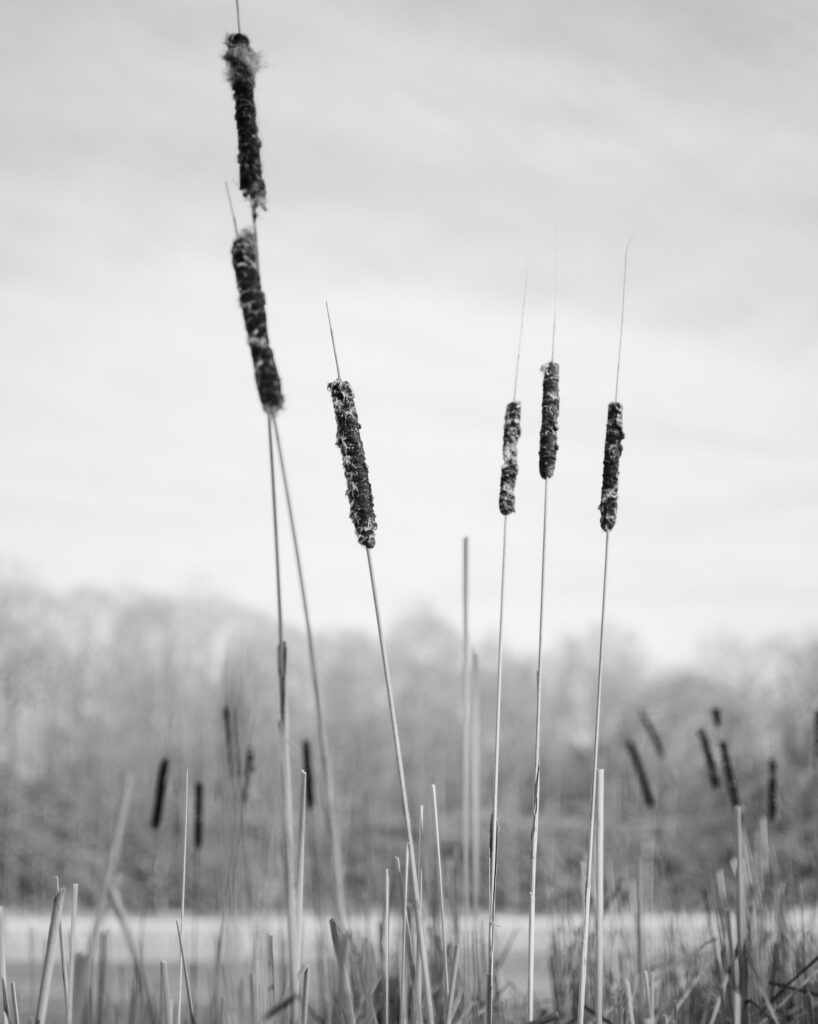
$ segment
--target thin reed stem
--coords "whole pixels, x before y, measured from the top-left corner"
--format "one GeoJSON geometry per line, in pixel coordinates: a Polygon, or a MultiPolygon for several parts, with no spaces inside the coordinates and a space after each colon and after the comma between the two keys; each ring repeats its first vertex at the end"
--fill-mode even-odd
{"type": "Polygon", "coordinates": [[[603,1024],[604,996],[604,812],[605,774],[604,769],[599,769],[597,773],[598,800],[596,858],[596,899],[595,903],[596,919],[596,987],[595,1016],[596,1024],[603,1024]]]}
{"type": "Polygon", "coordinates": [[[276,599],[278,640],[277,657],[280,707],[279,726],[284,812],[284,868],[287,897],[288,951],[288,974],[289,990],[291,994],[296,993],[296,939],[295,880],[293,876],[294,860],[294,818],[292,794],[292,776],[290,752],[289,721],[286,692],[286,647],[284,639],[279,538],[278,508],[272,418],[267,416],[267,433],[272,509],[272,518],[275,564],[276,599]]]}
{"type": "Polygon", "coordinates": [[[445,910],[443,876],[437,796],[436,785],[432,783],[433,808],[439,892],[440,915],[441,921],[441,934],[443,953],[445,993],[448,1000],[450,983],[447,952],[446,915],[445,910]]]}
{"type": "Polygon", "coordinates": [[[322,803],[329,837],[336,914],[340,924],[344,929],[347,915],[343,862],[341,848],[340,829],[336,818],[335,777],[331,759],[329,739],[324,715],[322,691],[320,687],[315,646],[305,580],[291,497],[277,417],[273,417],[272,423],[289,521],[305,624],[309,665],[315,705],[319,753],[324,786],[322,803]]]}
{"type": "Polygon", "coordinates": [[[429,1024],[435,1021],[433,998],[426,940],[421,911],[422,903],[412,830],[411,817],[395,705],[376,584],[372,552],[371,548],[365,548],[366,552],[381,656],[395,751],[407,839],[408,866],[414,901],[420,959],[429,1024]]]}
{"type": "Polygon", "coordinates": [[[503,523],[499,617],[495,721],[495,748],[493,781],[492,814],[490,823],[489,898],[487,1001],[486,1006],[487,1024],[492,1024],[493,982],[495,945],[496,883],[499,824],[498,818],[500,743],[503,674],[504,609],[508,529],[508,516],[503,516],[503,523]]]}
{"type": "Polygon", "coordinates": [[[180,906],[180,920],[178,925],[179,931],[180,953],[179,976],[177,1011],[177,1024],[181,1024],[182,1002],[182,989],[185,971],[183,943],[186,890],[188,837],[189,819],[189,769],[185,768],[185,787],[184,810],[182,873],[182,886],[180,906]]]}
{"type": "Polygon", "coordinates": [[[538,645],[536,676],[536,691],[533,802],[530,855],[529,898],[527,1004],[529,1022],[534,1019],[534,971],[535,949],[536,884],[539,826],[541,775],[541,720],[542,698],[542,663],[545,591],[547,520],[548,498],[548,478],[544,483],[539,612],[538,645]]]}
{"type": "Polygon", "coordinates": [[[599,637],[597,683],[593,756],[592,793],[589,828],[589,835],[584,890],[583,929],[577,1015],[577,1024],[582,1024],[584,1017],[585,996],[587,982],[588,948],[590,923],[592,862],[594,842],[594,826],[596,818],[597,794],[597,776],[599,757],[599,747],[603,674],[603,656],[610,536],[610,531],[605,531],[605,540],[601,613],[599,637]]]}
{"type": "Polygon", "coordinates": [[[463,542],[462,591],[463,621],[462,681],[463,699],[462,772],[462,823],[461,842],[463,886],[463,905],[467,913],[472,907],[473,900],[472,891],[473,882],[471,873],[470,852],[469,846],[471,833],[471,788],[470,781],[472,712],[470,635],[469,628],[469,537],[464,537],[463,542]]]}

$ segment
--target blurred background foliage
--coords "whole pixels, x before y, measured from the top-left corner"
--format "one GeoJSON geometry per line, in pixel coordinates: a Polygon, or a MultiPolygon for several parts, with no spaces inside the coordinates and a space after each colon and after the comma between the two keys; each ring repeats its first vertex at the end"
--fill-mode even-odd
{"type": "MultiPolygon", "coordinates": [[[[189,849],[188,906],[204,911],[281,907],[283,890],[274,623],[256,612],[216,599],[171,599],[90,591],[56,595],[29,581],[0,582],[0,828],[0,897],[7,906],[43,906],[53,893],[54,877],[78,882],[85,902],[94,901],[126,776],[133,771],[137,783],[122,861],[122,890],[130,910],[149,911],[179,904],[185,769],[205,793],[202,846],[189,849]],[[162,758],[170,760],[169,786],[159,828],[151,828],[157,773],[162,758]],[[236,723],[242,778],[230,778],[224,709],[236,723]],[[255,769],[244,778],[248,747],[255,769]]],[[[640,860],[652,864],[654,900],[666,908],[694,905],[733,849],[733,816],[725,787],[711,788],[697,731],[706,728],[717,759],[721,739],[729,744],[749,831],[768,813],[769,759],[777,761],[776,817],[769,825],[775,854],[796,899],[814,895],[818,797],[818,639],[709,646],[698,666],[656,672],[646,665],[634,638],[608,633],[601,761],[606,767],[608,851],[613,880],[630,878],[640,860]],[[632,739],[640,754],[656,801],[648,808],[626,749],[632,739]],[[645,712],[661,738],[661,755],[644,724],[645,712]],[[713,724],[713,707],[722,709],[721,730],[713,724]]],[[[383,870],[403,854],[402,819],[375,632],[320,634],[316,644],[335,768],[349,892],[353,908],[378,904],[383,870]]],[[[413,805],[426,805],[424,853],[431,871],[431,784],[436,783],[449,894],[460,892],[462,685],[460,636],[439,619],[420,614],[396,623],[389,640],[403,747],[413,805]]],[[[541,909],[577,906],[589,803],[596,639],[591,632],[551,646],[545,663],[540,885],[541,909]]],[[[499,900],[506,908],[521,908],[527,899],[535,659],[511,652],[505,667],[501,785],[499,900]]],[[[304,634],[286,630],[293,767],[301,766],[303,740],[311,741],[315,801],[323,798],[304,634]]],[[[483,811],[479,827],[483,876],[487,869],[488,804],[493,752],[495,651],[489,638],[477,653],[483,811]]],[[[328,856],[323,821],[317,806],[309,813],[308,898],[319,910],[329,902],[328,856]]]]}

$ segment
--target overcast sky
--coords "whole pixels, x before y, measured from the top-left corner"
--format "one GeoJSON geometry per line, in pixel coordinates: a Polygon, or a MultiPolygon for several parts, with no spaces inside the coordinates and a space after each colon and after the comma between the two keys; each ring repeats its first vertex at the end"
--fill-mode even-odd
{"type": "MultiPolygon", "coordinates": [[[[818,8],[811,2],[617,0],[612,3],[243,0],[243,28],[266,59],[256,91],[270,208],[258,227],[271,337],[287,397],[281,428],[316,626],[373,628],[365,560],[349,522],[327,383],[334,375],[323,303],[330,301],[343,374],[355,387],[379,521],[375,560],[386,622],[423,607],[459,623],[461,538],[472,537],[473,630],[489,635],[496,629],[502,524],[497,505],[504,405],[511,399],[523,280],[530,274],[520,376],[523,423],[517,514],[510,523],[507,624],[515,648],[535,647],[543,485],[536,471],[542,365],[549,355],[558,224],[562,253],[556,354],[562,368],[561,449],[550,496],[547,641],[588,629],[598,619],[603,549],[598,511],[606,404],[613,396],[624,246],[632,234],[620,394],[625,416],[620,515],[611,543],[610,623],[632,632],[660,664],[691,657],[703,639],[725,632],[746,639],[813,630],[818,606],[818,185],[818,8]]],[[[236,28],[228,0],[45,0],[2,6],[3,150],[0,165],[0,560],[6,573],[22,566],[50,586],[121,585],[166,593],[218,592],[273,611],[274,588],[265,423],[255,392],[229,255],[232,230],[223,184],[230,181],[243,225],[249,217],[238,196],[232,101],[221,58],[224,34],[236,28]]],[[[291,556],[284,554],[286,617],[299,621],[291,556]]]]}

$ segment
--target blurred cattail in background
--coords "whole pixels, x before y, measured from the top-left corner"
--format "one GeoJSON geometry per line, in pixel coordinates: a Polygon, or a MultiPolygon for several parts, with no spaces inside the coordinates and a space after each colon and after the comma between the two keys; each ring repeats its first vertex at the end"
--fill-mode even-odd
{"type": "Polygon", "coordinates": [[[816,710],[814,714],[813,727],[813,757],[816,762],[818,762],[818,710],[816,710]]]}
{"type": "Polygon", "coordinates": [[[622,405],[618,402],[610,402],[608,408],[603,466],[603,476],[601,498],[599,507],[601,528],[606,532],[611,531],[616,523],[618,504],[619,463],[623,448],[624,433],[622,405]]]}
{"type": "Polygon", "coordinates": [[[507,516],[515,511],[515,486],[518,473],[518,443],[521,431],[521,404],[517,401],[508,402],[505,413],[503,439],[503,459],[499,498],[499,508],[502,515],[507,516]]]}
{"type": "Polygon", "coordinates": [[[238,140],[239,184],[242,193],[250,202],[254,217],[258,208],[266,209],[266,191],[263,179],[260,154],[261,144],[258,129],[254,93],[256,76],[261,64],[260,56],[251,48],[248,38],[240,32],[226,36],[224,59],[228,67],[228,77],[233,92],[238,140]]]}
{"type": "Polygon", "coordinates": [[[656,805],[651,785],[640,754],[634,740],[628,739],[625,744],[628,753],[639,782],[644,800],[647,807],[652,808],[656,805]]]}
{"type": "Polygon", "coordinates": [[[722,740],[720,744],[722,767],[726,785],[731,802],[734,807],[740,806],[740,802],[737,784],[729,751],[726,741],[722,740]]]}
{"type": "Polygon", "coordinates": [[[700,728],[697,734],[699,738],[703,751],[708,773],[708,777],[711,788],[719,788],[720,782],[717,766],[713,754],[708,736],[704,728],[700,728]]]}
{"type": "Polygon", "coordinates": [[[302,765],[306,778],[306,803],[308,808],[312,808],[314,799],[313,788],[313,779],[311,763],[311,749],[309,740],[302,740],[302,765]]]}
{"type": "Polygon", "coordinates": [[[332,399],[337,429],[336,444],[341,452],[343,468],[347,485],[346,492],[350,509],[350,517],[353,523],[358,541],[363,546],[370,549],[375,546],[375,533],[377,526],[374,510],[374,505],[367,464],[360,434],[360,424],[355,405],[354,393],[348,381],[338,379],[328,384],[332,399]]]}
{"type": "Polygon", "coordinates": [[[711,708],[711,716],[713,723],[716,728],[720,728],[722,723],[722,716],[720,707],[716,706],[711,708]]]}
{"type": "Polygon", "coordinates": [[[202,783],[198,781],[195,784],[194,836],[194,843],[197,850],[201,849],[203,844],[204,824],[204,788],[202,783]]]}
{"type": "Polygon", "coordinates": [[[771,758],[768,763],[767,809],[767,815],[768,819],[771,823],[776,820],[778,807],[777,800],[777,759],[771,758]]]}
{"type": "Polygon", "coordinates": [[[251,779],[255,771],[255,755],[252,747],[248,745],[245,755],[243,777],[242,798],[242,802],[246,804],[249,796],[249,791],[251,779]]]}
{"type": "Polygon", "coordinates": [[[558,363],[551,361],[543,367],[543,389],[539,457],[539,471],[542,479],[549,479],[554,476],[558,444],[558,423],[560,403],[559,388],[560,377],[558,363]]]}
{"type": "Polygon", "coordinates": [[[169,758],[162,758],[159,763],[158,767],[155,787],[154,800],[151,818],[151,826],[154,830],[158,829],[161,823],[168,779],[169,762],[169,758]]]}
{"type": "Polygon", "coordinates": [[[665,751],[662,739],[654,723],[650,717],[646,709],[642,709],[639,713],[639,719],[658,757],[662,759],[665,757],[665,751]]]}

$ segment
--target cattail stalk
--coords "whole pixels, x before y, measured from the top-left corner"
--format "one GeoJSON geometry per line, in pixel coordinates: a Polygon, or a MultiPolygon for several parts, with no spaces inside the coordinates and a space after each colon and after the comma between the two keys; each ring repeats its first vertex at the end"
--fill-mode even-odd
{"type": "Polygon", "coordinates": [[[495,942],[496,892],[499,827],[499,776],[504,646],[504,614],[509,515],[515,512],[515,496],[514,489],[518,472],[517,447],[520,435],[520,419],[521,407],[516,397],[517,393],[527,291],[527,274],[524,287],[515,372],[513,395],[505,410],[499,506],[503,521],[496,685],[494,764],[492,808],[490,820],[489,856],[488,943],[488,964],[486,988],[486,1024],[492,1024],[495,942]]]}
{"type": "MultiPolygon", "coordinates": [[[[335,905],[337,918],[343,928],[347,919],[347,914],[343,859],[341,849],[341,831],[336,814],[335,779],[330,750],[330,742],[323,709],[323,698],[320,682],[304,572],[278,422],[276,417],[272,421],[290,527],[304,618],[308,657],[315,706],[319,756],[324,786],[323,808],[329,840],[335,905]]],[[[313,793],[313,773],[308,769],[308,806],[312,807],[313,793]]]]}
{"type": "Polygon", "coordinates": [[[376,523],[373,498],[353,393],[349,382],[341,379],[331,322],[330,327],[338,377],[327,386],[332,398],[336,424],[336,444],[341,453],[350,513],[357,539],[366,552],[371,589],[393,740],[407,841],[409,876],[412,886],[424,991],[429,1021],[434,1022],[434,1009],[426,937],[422,919],[421,900],[408,794],[390,671],[378,597],[372,552],[375,542],[376,523]]]}
{"type": "Polygon", "coordinates": [[[603,1024],[604,995],[604,839],[605,773],[603,769],[599,769],[597,775],[598,800],[596,858],[596,898],[595,902],[596,918],[596,991],[595,1012],[596,1024],[603,1024]]]}
{"type": "Polygon", "coordinates": [[[185,786],[182,859],[182,876],[179,929],[180,955],[178,992],[177,1001],[177,1024],[181,1024],[182,1000],[182,989],[185,970],[183,950],[183,940],[186,896],[187,862],[189,811],[189,772],[186,767],[185,774],[185,786]]]}
{"type": "Polygon", "coordinates": [[[584,889],[584,913],[577,1014],[577,1024],[583,1023],[587,980],[588,943],[590,926],[591,887],[590,881],[593,850],[597,795],[597,773],[599,765],[599,744],[601,720],[603,668],[604,633],[606,608],[610,537],[617,519],[619,464],[624,436],[622,425],[622,405],[617,401],[618,395],[624,321],[629,241],[625,251],[619,341],[614,402],[609,404],[604,452],[601,502],[599,506],[601,527],[605,534],[601,614],[599,636],[592,775],[592,786],[586,875],[584,889]]]}
{"type": "Polygon", "coordinates": [[[470,767],[471,763],[472,699],[471,660],[469,622],[469,537],[464,537],[463,542],[462,587],[463,622],[462,679],[463,707],[462,762],[462,823],[461,842],[463,886],[463,905],[467,913],[472,907],[472,886],[470,849],[471,825],[471,788],[470,767]]]}
{"type": "Polygon", "coordinates": [[[536,894],[541,779],[542,664],[544,629],[546,554],[548,497],[549,480],[554,476],[557,455],[560,399],[559,388],[560,377],[559,366],[554,360],[555,350],[557,295],[559,275],[558,261],[555,286],[551,352],[551,360],[543,368],[543,389],[539,455],[539,469],[543,482],[543,503],[538,636],[537,658],[532,823],[530,841],[528,951],[527,997],[528,1021],[534,1020],[534,981],[536,894]]]}
{"type": "Polygon", "coordinates": [[[645,767],[638,749],[633,740],[628,739],[625,744],[629,756],[633,767],[639,782],[644,801],[647,807],[652,808],[655,806],[655,800],[648,776],[645,767]]]}

